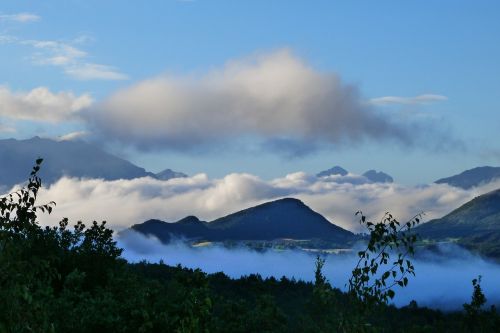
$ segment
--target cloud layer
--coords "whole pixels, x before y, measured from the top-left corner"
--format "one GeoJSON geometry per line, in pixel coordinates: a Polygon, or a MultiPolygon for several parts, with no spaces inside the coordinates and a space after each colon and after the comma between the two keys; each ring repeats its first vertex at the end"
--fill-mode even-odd
{"type": "Polygon", "coordinates": [[[255,137],[271,144],[280,144],[280,149],[289,148],[294,150],[305,145],[311,147],[316,143],[333,144],[356,143],[365,140],[393,140],[406,143],[413,141],[403,125],[394,123],[378,113],[363,101],[356,86],[344,84],[336,74],[317,72],[285,49],[268,54],[260,54],[247,58],[228,62],[223,68],[217,69],[200,76],[163,76],[143,81],[116,93],[97,105],[87,115],[87,119],[102,136],[141,147],[157,147],[171,149],[185,149],[233,141],[243,137],[255,137]]]}
{"type": "Polygon", "coordinates": [[[343,177],[319,178],[299,172],[278,179],[266,181],[249,174],[231,174],[219,179],[210,179],[204,174],[164,181],[148,178],[142,178],[129,180],[106,181],[95,179],[75,179],[63,178],[40,193],[40,201],[54,201],[58,204],[52,215],[42,217],[42,223],[55,224],[63,217],[68,217],[75,222],[80,219],[89,222],[93,220],[107,220],[114,229],[119,230],[155,217],[167,221],[176,221],[188,215],[195,215],[207,221],[268,201],[284,197],[295,197],[325,216],[332,222],[340,226],[356,232],[362,231],[354,213],[360,209],[370,218],[374,220],[381,218],[384,212],[390,211],[402,221],[422,211],[426,212],[426,220],[444,215],[476,196],[500,186],[498,182],[467,191],[440,184],[412,187],[393,183],[389,184],[368,183],[364,177],[350,174],[343,177]]]}

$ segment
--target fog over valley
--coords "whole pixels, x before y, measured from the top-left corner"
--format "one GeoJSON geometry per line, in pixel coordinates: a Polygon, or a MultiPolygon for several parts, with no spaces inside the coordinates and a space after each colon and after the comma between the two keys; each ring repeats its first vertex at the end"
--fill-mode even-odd
{"type": "MultiPolygon", "coordinates": [[[[191,268],[199,268],[208,273],[223,272],[233,278],[259,273],[263,277],[274,277],[279,280],[282,276],[314,282],[314,263],[317,253],[289,250],[280,251],[272,250],[261,252],[242,247],[228,249],[221,246],[197,247],[189,247],[181,240],[165,245],[153,237],[148,237],[132,231],[128,231],[117,238],[118,244],[124,248],[124,257],[134,263],[144,260],[157,263],[161,260],[170,265],[180,265],[191,268]]],[[[500,304],[500,287],[497,282],[500,278],[500,265],[492,261],[477,256],[455,245],[441,246],[439,252],[426,251],[419,253],[414,261],[416,276],[411,278],[409,285],[405,288],[396,288],[395,306],[406,306],[413,300],[417,301],[418,305],[445,310],[460,310],[463,304],[469,301],[472,290],[470,281],[482,274],[482,286],[490,304],[500,304]]],[[[355,248],[353,253],[345,254],[321,254],[326,260],[323,273],[334,287],[346,290],[346,284],[356,263],[355,248]]]]}

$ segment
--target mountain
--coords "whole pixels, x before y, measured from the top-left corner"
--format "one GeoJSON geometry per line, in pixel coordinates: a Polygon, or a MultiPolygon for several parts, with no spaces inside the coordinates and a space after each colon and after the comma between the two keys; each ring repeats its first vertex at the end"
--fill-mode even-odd
{"type": "Polygon", "coordinates": [[[44,160],[40,175],[45,185],[53,183],[63,176],[68,176],[82,178],[102,178],[107,180],[128,179],[149,176],[155,177],[155,175],[121,158],[112,155],[91,144],[81,141],[58,141],[36,137],[26,140],[20,140],[10,139],[0,140],[0,158],[2,162],[0,168],[0,185],[10,187],[16,184],[24,182],[29,174],[36,158],[41,156],[44,160]]]}
{"type": "Polygon", "coordinates": [[[468,189],[484,184],[488,183],[496,179],[500,179],[500,167],[483,166],[467,170],[457,175],[446,178],[439,179],[434,183],[442,184],[446,184],[464,189],[468,189]]]}
{"type": "Polygon", "coordinates": [[[134,230],[147,235],[154,235],[164,242],[170,241],[172,237],[180,237],[192,240],[215,241],[238,241],[249,240],[258,241],[284,239],[304,240],[317,239],[333,242],[337,244],[344,244],[356,238],[354,234],[331,223],[321,215],[311,209],[298,199],[286,198],[263,204],[237,212],[210,222],[204,222],[192,216],[183,219],[177,222],[171,223],[155,220],[151,220],[130,227],[134,230]]]}
{"type": "Polygon", "coordinates": [[[183,178],[187,177],[187,175],[181,172],[177,172],[170,169],[166,169],[154,175],[158,179],[163,180],[167,180],[175,178],[183,178]]]}
{"type": "Polygon", "coordinates": [[[500,258],[500,189],[479,196],[463,205],[442,218],[433,220],[419,226],[415,230],[423,239],[436,240],[436,241],[451,240],[463,245],[468,248],[489,256],[500,258]]]}
{"type": "Polygon", "coordinates": [[[344,176],[348,174],[348,171],[339,166],[335,166],[331,168],[330,169],[319,172],[316,176],[319,177],[324,177],[334,175],[339,175],[344,176]]]}
{"type": "Polygon", "coordinates": [[[189,216],[176,222],[170,223],[159,220],[153,219],[140,224],[134,225],[130,228],[146,235],[153,235],[165,243],[167,243],[173,238],[202,239],[211,238],[212,230],[207,226],[207,222],[200,221],[196,216],[189,216]]]}
{"type": "Polygon", "coordinates": [[[375,170],[368,170],[362,175],[371,181],[375,183],[391,183],[395,180],[389,175],[383,172],[378,172],[375,170]]]}

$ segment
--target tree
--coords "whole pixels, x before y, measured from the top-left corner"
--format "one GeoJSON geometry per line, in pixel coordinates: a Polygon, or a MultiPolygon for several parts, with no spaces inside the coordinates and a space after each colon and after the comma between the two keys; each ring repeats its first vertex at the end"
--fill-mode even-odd
{"type": "Polygon", "coordinates": [[[494,305],[489,311],[482,310],[487,301],[487,299],[481,287],[482,276],[480,274],[479,277],[472,280],[473,290],[470,303],[463,304],[464,312],[464,325],[467,331],[472,332],[483,332],[498,330],[499,318],[494,305]]]}
{"type": "Polygon", "coordinates": [[[105,228],[105,222],[100,223],[94,222],[89,229],[82,222],[78,222],[72,231],[67,228],[69,221],[64,218],[57,227],[41,227],[37,219],[37,213],[51,213],[56,204],[52,202],[37,206],[37,199],[42,182],[38,175],[43,159],[39,158],[35,163],[26,185],[19,190],[0,198],[0,300],[0,331],[19,331],[50,332],[56,329],[59,314],[54,310],[63,295],[76,299],[76,295],[63,292],[79,284],[84,289],[77,292],[81,294],[106,286],[111,271],[120,263],[116,259],[122,254],[112,237],[112,230],[105,228]]]}
{"type": "Polygon", "coordinates": [[[369,222],[360,210],[355,214],[360,216],[360,224],[365,225],[369,232],[369,239],[366,248],[357,253],[358,261],[348,282],[350,293],[367,305],[378,303],[386,303],[395,296],[394,287],[407,287],[409,275],[415,275],[414,267],[409,257],[414,254],[414,245],[418,237],[412,232],[412,228],[420,222],[423,213],[418,214],[407,222],[402,224],[393,217],[390,213],[386,213],[378,223],[369,222]],[[390,259],[397,252],[397,259],[390,259]]]}
{"type": "Polygon", "coordinates": [[[332,305],[333,297],[332,288],[330,284],[322,272],[325,260],[318,255],[316,258],[315,267],[315,280],[313,288],[312,303],[312,314],[317,318],[323,313],[325,308],[332,305]]]}

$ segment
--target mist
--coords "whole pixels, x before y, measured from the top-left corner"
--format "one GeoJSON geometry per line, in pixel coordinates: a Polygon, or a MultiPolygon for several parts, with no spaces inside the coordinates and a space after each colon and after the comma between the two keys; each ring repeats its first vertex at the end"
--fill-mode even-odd
{"type": "MultiPolygon", "coordinates": [[[[272,277],[278,278],[284,277],[307,281],[314,281],[314,265],[316,254],[300,250],[270,251],[260,252],[242,247],[229,249],[219,246],[198,247],[194,248],[187,245],[180,240],[166,245],[153,237],[148,237],[133,231],[127,231],[119,234],[117,238],[118,246],[124,249],[122,256],[130,262],[138,262],[144,260],[154,263],[161,260],[170,265],[181,265],[188,268],[199,268],[207,273],[223,272],[232,279],[251,274],[260,274],[263,278],[272,277]]],[[[417,276],[409,278],[409,285],[405,288],[395,288],[396,294],[393,303],[397,306],[404,306],[414,299],[419,305],[448,311],[461,309],[463,304],[470,301],[473,289],[470,281],[480,275],[483,277],[481,285],[488,301],[487,305],[500,303],[500,265],[477,256],[455,245],[440,246],[439,252],[422,251],[412,260],[417,276]]],[[[333,287],[344,290],[356,261],[355,251],[350,254],[321,254],[326,260],[323,272],[333,287]]]]}

